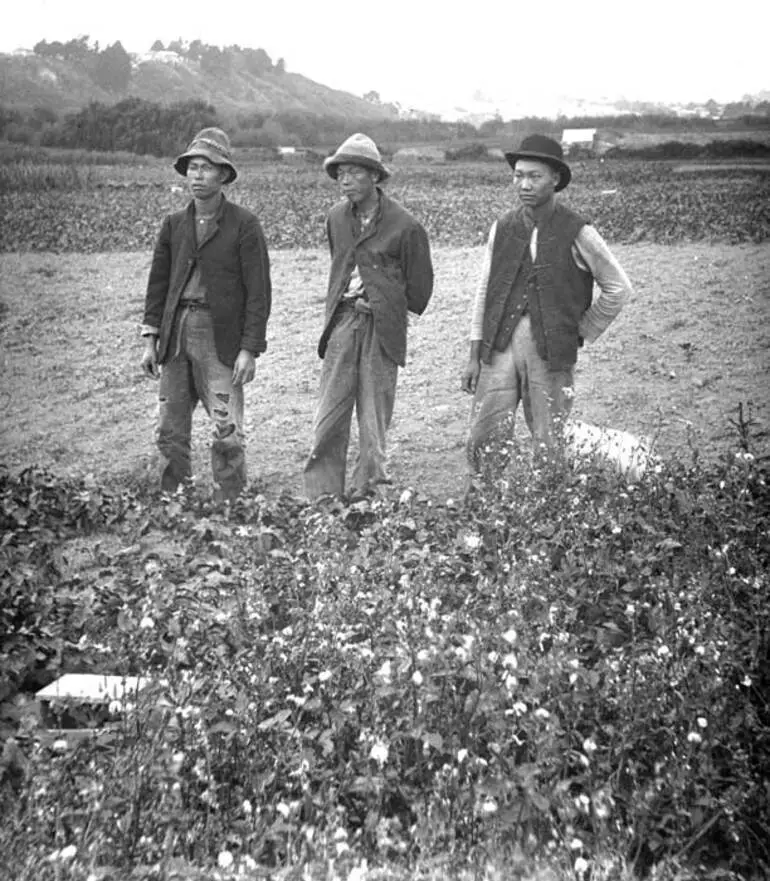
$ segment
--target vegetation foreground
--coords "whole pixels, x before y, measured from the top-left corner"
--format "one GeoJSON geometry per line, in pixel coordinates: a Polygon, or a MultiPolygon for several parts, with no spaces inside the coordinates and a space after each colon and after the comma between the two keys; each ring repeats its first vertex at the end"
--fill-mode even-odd
{"type": "Polygon", "coordinates": [[[508,476],[468,505],[438,504],[409,489],[352,504],[307,506],[286,495],[269,500],[254,487],[231,507],[215,506],[194,489],[168,498],[59,478],[38,469],[0,474],[2,629],[0,696],[5,733],[0,810],[1,877],[17,879],[218,878],[625,878],[652,873],[658,878],[761,878],[770,870],[770,810],[765,773],[770,764],[770,631],[767,461],[752,455],[750,423],[741,419],[736,451],[713,464],[675,464],[630,487],[588,462],[576,469],[516,459],[508,476]],[[64,670],[142,675],[147,681],[134,702],[111,706],[98,736],[77,741],[44,732],[41,710],[28,693],[64,670]]]}

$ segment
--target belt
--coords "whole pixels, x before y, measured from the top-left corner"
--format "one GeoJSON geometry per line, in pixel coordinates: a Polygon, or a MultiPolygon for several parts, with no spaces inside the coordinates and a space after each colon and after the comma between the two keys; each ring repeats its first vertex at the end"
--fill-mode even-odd
{"type": "Polygon", "coordinates": [[[180,308],[187,309],[191,311],[210,311],[210,307],[209,304],[203,301],[183,301],[180,302],[180,308]]]}

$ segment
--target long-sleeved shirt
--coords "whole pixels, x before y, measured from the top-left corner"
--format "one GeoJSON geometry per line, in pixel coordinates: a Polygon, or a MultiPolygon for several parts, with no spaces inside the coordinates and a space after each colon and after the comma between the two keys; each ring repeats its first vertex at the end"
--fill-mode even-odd
{"type": "MultiPolygon", "coordinates": [[[[633,288],[626,274],[599,233],[588,223],[580,231],[571,247],[576,266],[591,273],[600,290],[600,294],[580,319],[579,335],[587,342],[593,342],[603,333],[620,311],[626,301],[633,294],[633,288]]],[[[470,337],[471,342],[482,340],[484,315],[493,248],[497,227],[497,221],[491,227],[482,263],[481,271],[472,306],[470,337]]],[[[530,242],[530,253],[534,263],[537,253],[537,226],[534,225],[530,242]]]]}

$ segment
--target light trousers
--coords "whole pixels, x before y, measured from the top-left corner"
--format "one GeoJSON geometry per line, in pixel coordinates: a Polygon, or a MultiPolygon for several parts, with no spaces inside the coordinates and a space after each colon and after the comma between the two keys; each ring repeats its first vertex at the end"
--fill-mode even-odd
{"type": "Polygon", "coordinates": [[[350,481],[352,495],[363,493],[377,484],[388,481],[386,470],[386,434],[391,421],[395,401],[398,367],[383,351],[378,341],[371,312],[365,301],[357,300],[339,307],[323,361],[320,383],[320,394],[314,425],[314,439],[312,449],[304,469],[304,483],[307,496],[312,500],[327,493],[340,497],[345,493],[346,467],[353,411],[356,411],[359,435],[359,446],[350,481]]]}
{"type": "Polygon", "coordinates": [[[213,433],[210,449],[213,476],[221,498],[235,498],[247,483],[243,431],[244,395],[242,386],[234,386],[232,382],[232,368],[222,364],[217,355],[210,312],[206,310],[185,308],[180,311],[172,336],[172,356],[161,368],[159,395],[159,414],[156,440],[161,456],[161,489],[170,492],[191,476],[191,435],[193,411],[200,400],[213,423],[213,433]]]}
{"type": "Polygon", "coordinates": [[[526,313],[516,326],[511,341],[504,351],[494,350],[489,364],[482,364],[472,408],[467,453],[470,472],[489,472],[491,477],[507,464],[513,435],[515,414],[520,402],[536,449],[552,450],[562,439],[562,424],[572,406],[574,380],[573,369],[551,370],[538,353],[532,333],[530,316],[526,313]]]}

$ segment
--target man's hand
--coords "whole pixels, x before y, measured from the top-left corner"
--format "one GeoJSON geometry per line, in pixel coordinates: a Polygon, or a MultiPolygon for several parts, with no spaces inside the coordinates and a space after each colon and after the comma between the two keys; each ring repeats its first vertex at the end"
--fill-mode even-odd
{"type": "Polygon", "coordinates": [[[463,372],[461,379],[461,387],[463,391],[470,394],[474,394],[476,389],[480,372],[480,361],[471,357],[466,367],[463,372]]]}
{"type": "Polygon", "coordinates": [[[241,349],[238,355],[233,368],[232,381],[234,386],[244,385],[252,381],[255,375],[255,368],[256,356],[248,351],[241,349]]]}
{"type": "Polygon", "coordinates": [[[158,379],[160,374],[157,358],[157,336],[147,336],[144,350],[141,361],[141,365],[143,372],[153,379],[158,379]]]}

